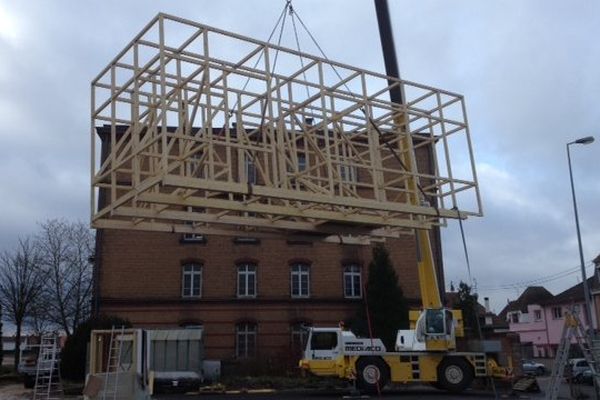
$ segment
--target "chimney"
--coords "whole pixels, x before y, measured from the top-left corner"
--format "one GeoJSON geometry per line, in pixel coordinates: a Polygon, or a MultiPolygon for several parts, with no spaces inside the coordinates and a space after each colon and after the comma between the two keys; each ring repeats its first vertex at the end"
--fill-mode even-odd
{"type": "Polygon", "coordinates": [[[484,297],[484,302],[486,313],[487,313],[491,312],[490,308],[489,297],[484,297]]]}

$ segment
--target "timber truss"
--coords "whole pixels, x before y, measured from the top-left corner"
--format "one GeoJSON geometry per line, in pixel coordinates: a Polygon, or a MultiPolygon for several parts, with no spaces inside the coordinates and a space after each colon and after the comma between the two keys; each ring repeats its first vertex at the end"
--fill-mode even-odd
{"type": "Polygon", "coordinates": [[[169,15],[158,14],[92,82],[92,225],[97,228],[118,228],[189,233],[261,236],[291,234],[321,237],[331,235],[391,237],[418,227],[427,229],[450,218],[481,215],[481,206],[463,98],[459,95],[375,73],[256,40],[169,15]],[[389,102],[389,88],[400,86],[406,103],[397,104],[389,102]],[[459,209],[459,203],[472,209],[459,209]]]}

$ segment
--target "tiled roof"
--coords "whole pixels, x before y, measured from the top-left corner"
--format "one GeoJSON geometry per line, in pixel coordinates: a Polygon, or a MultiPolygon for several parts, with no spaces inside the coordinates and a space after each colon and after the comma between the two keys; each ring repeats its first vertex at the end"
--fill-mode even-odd
{"type": "MultiPolygon", "coordinates": [[[[574,286],[556,295],[551,301],[547,302],[547,304],[568,304],[576,302],[584,301],[584,293],[582,283],[580,282],[574,286]]],[[[593,276],[587,279],[588,285],[591,290],[598,289],[600,285],[596,276],[593,276]]]]}
{"type": "Polygon", "coordinates": [[[506,306],[499,315],[502,319],[506,319],[506,314],[511,311],[516,311],[527,312],[527,305],[534,304],[542,305],[546,304],[555,297],[548,290],[541,286],[531,286],[526,288],[524,292],[519,297],[517,300],[511,301],[506,306]]]}

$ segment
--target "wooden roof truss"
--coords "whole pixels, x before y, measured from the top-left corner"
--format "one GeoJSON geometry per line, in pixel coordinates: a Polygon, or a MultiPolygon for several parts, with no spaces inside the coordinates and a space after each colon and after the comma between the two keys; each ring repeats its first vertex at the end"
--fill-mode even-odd
{"type": "Polygon", "coordinates": [[[338,235],[393,237],[413,228],[429,228],[448,219],[481,214],[481,205],[463,97],[454,93],[386,76],[259,41],[161,13],[92,81],[91,129],[92,185],[91,197],[92,225],[98,228],[117,228],[209,234],[268,236],[273,234],[338,235]],[[404,106],[389,102],[389,87],[399,85],[406,100],[404,106]],[[408,183],[412,178],[421,183],[419,191],[408,183]]]}

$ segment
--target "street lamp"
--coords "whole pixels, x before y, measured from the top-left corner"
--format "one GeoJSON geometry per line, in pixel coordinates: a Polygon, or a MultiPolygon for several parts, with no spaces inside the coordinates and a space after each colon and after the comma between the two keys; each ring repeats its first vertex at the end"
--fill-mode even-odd
{"type": "Polygon", "coordinates": [[[591,302],[588,284],[587,282],[582,245],[577,206],[572,170],[570,152],[570,145],[577,144],[590,144],[594,142],[594,136],[587,136],[566,144],[567,151],[569,170],[575,219],[577,235],[582,276],[586,310],[586,316],[589,325],[588,329],[592,332],[594,328],[593,323],[591,309],[591,302]]]}

